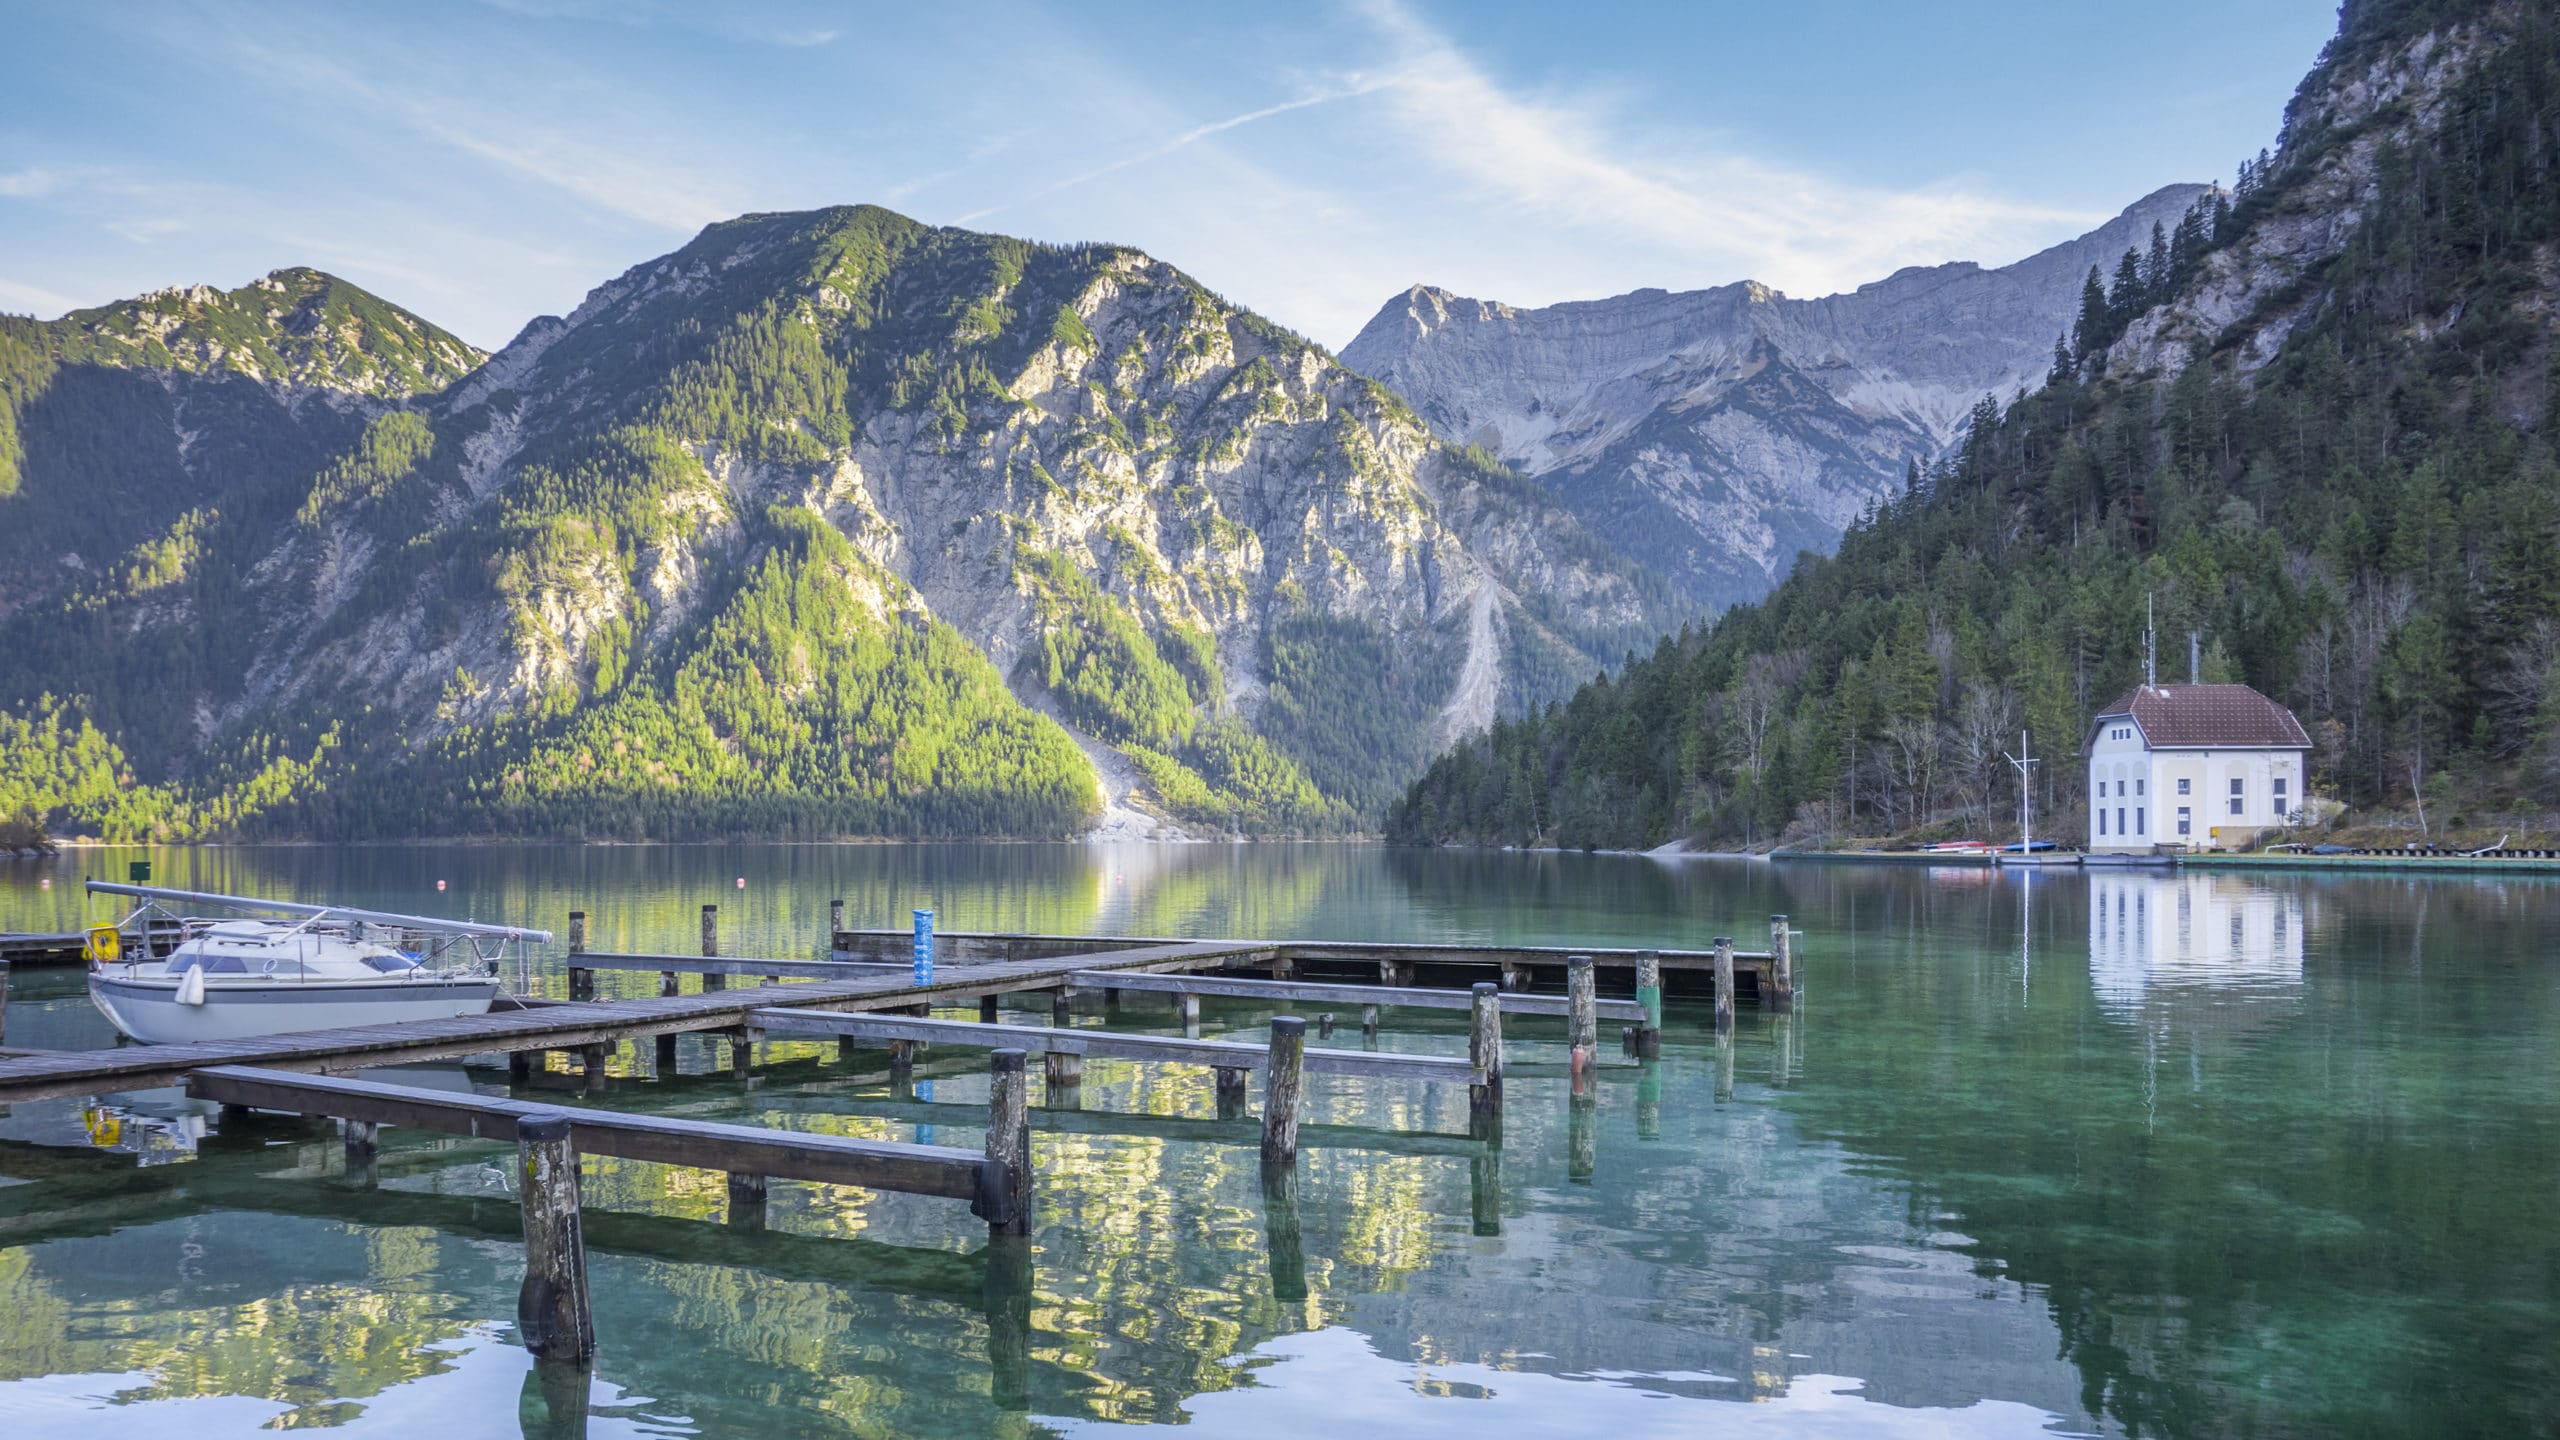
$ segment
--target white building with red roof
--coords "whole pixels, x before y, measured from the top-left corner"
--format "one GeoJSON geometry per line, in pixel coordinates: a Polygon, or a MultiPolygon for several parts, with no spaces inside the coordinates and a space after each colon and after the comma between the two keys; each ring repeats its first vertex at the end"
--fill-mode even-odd
{"type": "Polygon", "coordinates": [[[2091,796],[2089,854],[2151,854],[2166,846],[2193,849],[2237,848],[2268,827],[2287,825],[2307,802],[2309,736],[2291,711],[2243,684],[2142,685],[2097,714],[2085,748],[2091,796]]]}

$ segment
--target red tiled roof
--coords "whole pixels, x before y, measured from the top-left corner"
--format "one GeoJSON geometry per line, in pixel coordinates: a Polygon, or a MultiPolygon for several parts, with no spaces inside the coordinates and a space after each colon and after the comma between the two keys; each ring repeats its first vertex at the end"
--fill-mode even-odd
{"type": "Polygon", "coordinates": [[[2310,747],[2309,737],[2291,711],[2244,684],[2179,684],[2139,687],[2100,712],[2098,719],[2130,716],[2152,747],[2310,747]]]}

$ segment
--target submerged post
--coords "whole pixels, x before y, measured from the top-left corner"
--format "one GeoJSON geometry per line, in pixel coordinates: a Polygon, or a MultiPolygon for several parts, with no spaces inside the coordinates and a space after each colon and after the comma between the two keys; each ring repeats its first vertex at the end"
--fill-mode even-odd
{"type": "Polygon", "coordinates": [[[1500,1011],[1500,988],[1494,981],[1478,982],[1473,986],[1469,1058],[1482,1072],[1482,1079],[1470,1088],[1470,1132],[1481,1139],[1499,1139],[1503,1100],[1503,1052],[1500,1011]]]}
{"type": "Polygon", "coordinates": [[[1647,949],[1638,952],[1636,959],[1636,997],[1646,1016],[1634,1033],[1634,1053],[1641,1059],[1657,1058],[1660,1053],[1663,1007],[1661,959],[1658,950],[1647,949]]]}
{"type": "MultiPolygon", "coordinates": [[[[704,958],[716,958],[719,953],[716,904],[704,904],[701,909],[701,953],[704,958]]],[[[725,989],[725,976],[713,973],[705,973],[702,979],[702,987],[706,992],[725,989]]]]}
{"type": "Polygon", "coordinates": [[[1378,1033],[1380,1020],[1380,1006],[1373,1004],[1364,1004],[1361,1013],[1361,1026],[1364,1039],[1374,1039],[1378,1033]]]}
{"type": "MultiPolygon", "coordinates": [[[[673,1033],[658,1035],[654,1040],[655,1075],[662,1079],[677,1073],[678,1036],[673,1033]]],[[[673,998],[681,995],[680,974],[673,971],[661,971],[659,975],[659,994],[661,998],[673,998]]]]}
{"type": "Polygon", "coordinates": [[[539,1112],[518,1120],[519,1188],[528,1267],[519,1295],[518,1327],[528,1349],[540,1360],[589,1364],[595,1352],[595,1337],[583,1242],[578,1162],[568,1117],[556,1112],[539,1112]]]}
{"type": "Polygon", "coordinates": [[[979,1006],[979,1019],[981,1023],[993,1025],[999,1022],[999,1006],[998,997],[994,993],[980,997],[979,1006]]]}
{"type": "Polygon", "coordinates": [[[1763,1003],[1780,1009],[1791,1008],[1794,998],[1792,975],[1791,933],[1787,915],[1774,913],[1770,917],[1772,962],[1769,974],[1770,986],[1761,998],[1763,1003]]]}
{"type": "Polygon", "coordinates": [[[1576,1090],[1569,1099],[1568,1150],[1568,1178],[1571,1183],[1591,1184],[1596,1171],[1597,1139],[1597,1095],[1586,1088],[1576,1090]]]}
{"type": "Polygon", "coordinates": [[[1570,1071],[1576,1089],[1582,1088],[1584,1078],[1596,1062],[1597,1008],[1594,963],[1590,955],[1575,955],[1568,958],[1568,992],[1570,1071]]]}
{"type": "Polygon", "coordinates": [[[1286,1016],[1273,1018],[1269,1043],[1261,1157],[1264,1166],[1294,1166],[1297,1153],[1299,1106],[1302,1089],[1305,1021],[1302,1017],[1286,1016]]]}
{"type": "Polygon", "coordinates": [[[1217,1118],[1224,1120],[1242,1119],[1246,1111],[1247,1073],[1243,1068],[1222,1066],[1214,1069],[1217,1118]]]}
{"type": "Polygon", "coordinates": [[[569,998],[575,1002],[594,999],[594,971],[580,965],[577,960],[586,953],[586,913],[581,910],[571,910],[568,919],[567,937],[569,998]]]}
{"type": "Polygon", "coordinates": [[[1498,1236],[1501,1232],[1501,1151],[1488,1148],[1470,1159],[1472,1230],[1477,1236],[1498,1236]]]}
{"type": "Polygon", "coordinates": [[[763,1229],[765,1222],[769,1186],[767,1175],[747,1172],[729,1172],[727,1176],[728,1207],[727,1224],[747,1229],[763,1229]]]}
{"type": "Polygon", "coordinates": [[[844,927],[845,902],[841,897],[830,900],[828,928],[824,950],[826,957],[832,959],[836,953],[844,927]]]}
{"type": "Polygon", "coordinates": [[[1733,943],[1730,937],[1716,937],[1713,942],[1714,960],[1714,1028],[1718,1034],[1730,1034],[1735,1023],[1735,967],[1733,943]]]}
{"type": "Polygon", "coordinates": [[[348,1119],[343,1122],[346,1179],[359,1184],[370,1185],[375,1182],[378,1151],[378,1123],[348,1119]]]}
{"type": "Polygon", "coordinates": [[[1186,992],[1176,996],[1179,1016],[1186,1037],[1196,1037],[1199,1033],[1201,1021],[1200,1001],[1198,995],[1186,992]]]}
{"type": "Polygon", "coordinates": [[[1064,1028],[1072,1024],[1073,1014],[1074,992],[1071,986],[1061,984],[1052,991],[1052,1013],[1051,1022],[1054,1027],[1064,1028]]]}
{"type": "Polygon", "coordinates": [[[1308,1299],[1298,1190],[1299,1178],[1294,1166],[1266,1166],[1262,1175],[1266,1212],[1266,1235],[1274,1300],[1294,1305],[1308,1299]]]}
{"type": "Polygon", "coordinates": [[[989,1218],[990,1235],[1028,1235],[1031,1228],[1031,1174],[1026,1065],[1025,1051],[1018,1049],[999,1049],[991,1057],[992,1078],[989,1125],[985,1137],[986,1158],[1005,1165],[1009,1213],[1000,1219],[989,1218]]]}

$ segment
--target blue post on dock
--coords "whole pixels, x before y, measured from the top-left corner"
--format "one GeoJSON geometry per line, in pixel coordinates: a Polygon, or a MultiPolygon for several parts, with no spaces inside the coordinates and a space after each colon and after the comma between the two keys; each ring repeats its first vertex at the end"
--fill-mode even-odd
{"type": "Polygon", "coordinates": [[[929,909],[916,909],[912,912],[914,921],[913,944],[913,981],[919,985],[931,984],[933,978],[934,958],[933,926],[934,912],[929,909]]]}

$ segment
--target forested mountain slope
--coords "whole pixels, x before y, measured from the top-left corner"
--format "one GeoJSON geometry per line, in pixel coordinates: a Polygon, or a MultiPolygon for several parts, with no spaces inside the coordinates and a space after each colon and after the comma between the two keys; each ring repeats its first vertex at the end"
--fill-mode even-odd
{"type": "Polygon", "coordinates": [[[1852,530],[1833,559],[1807,558],[1765,603],[1737,610],[1549,711],[1459,746],[1413,787],[1391,818],[1391,833],[1412,840],[1648,846],[1685,833],[1723,840],[1902,831],[1958,816],[1993,825],[2016,801],[2003,751],[2024,724],[2041,754],[2043,813],[2061,834],[2082,825],[2080,746],[2091,712],[2139,679],[2146,596],[2156,605],[2166,674],[2182,675],[2187,632],[2203,634],[2206,679],[2244,679],[2293,706],[2314,736],[2316,789],[2358,807],[2426,803],[2438,823],[2548,806],[2560,772],[2560,491],[2548,426],[2560,375],[2552,317],[2560,296],[2560,34],[2547,7],[2454,0],[2359,0],[2289,107],[2278,147],[2246,165],[2229,210],[2167,265],[2140,264],[2093,288],[2045,387],[1975,429],[1958,455],[1852,530]]]}
{"type": "MultiPolygon", "coordinates": [[[[1044,247],[854,207],[736,219],[598,289],[568,318],[540,320],[463,381],[412,403],[349,408],[342,428],[261,466],[255,524],[150,511],[123,567],[69,566],[77,581],[20,600],[0,631],[0,701],[20,717],[0,745],[98,756],[148,782],[101,801],[77,764],[25,767],[75,777],[12,799],[83,829],[174,833],[702,835],[1074,835],[1111,803],[1200,825],[1323,832],[1365,828],[1442,739],[1569,691],[1605,657],[1677,620],[1668,590],[1599,544],[1528,481],[1441,443],[1392,395],[1158,261],[1116,246],[1044,247]],[[1089,752],[1135,784],[1106,796],[1089,752]]],[[[264,394],[291,399],[280,342],[221,331],[206,345],[135,351],[118,364],[255,367],[264,394]]],[[[0,504],[67,528],[82,494],[31,453],[25,492],[0,504]]],[[[34,415],[98,365],[70,352],[24,386],[34,415]]],[[[410,376],[375,343],[377,380],[410,376]]]]}

